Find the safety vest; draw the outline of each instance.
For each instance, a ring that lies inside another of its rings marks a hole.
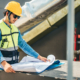
[[[0,42],[0,49],[6,61],[10,63],[11,64],[18,62],[18,58],[19,54],[17,50],[18,48],[18,37],[19,33],[18,28],[14,25],[12,23],[10,27],[8,27],[1,19],[0,23],[0,27],[2,39]]]

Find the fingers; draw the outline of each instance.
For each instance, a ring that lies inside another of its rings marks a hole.
[[[10,73],[17,73],[13,70],[8,70],[5,72]]]
[[[12,73],[17,73],[12,69],[9,71]]]
[[[13,67],[9,67],[6,71],[8,73],[17,73],[11,68]]]
[[[47,61],[47,58],[43,57],[40,59],[45,62]]]
[[[47,62],[45,61],[49,61],[49,62],[51,61],[46,58],[44,57],[43,56],[42,61]]]
[[[38,58],[39,59],[45,62],[48,61],[50,62],[51,61],[46,58],[39,55]]]
[[[17,73],[13,70],[12,68],[12,72],[15,73]]]
[[[48,59],[44,58],[44,62],[48,61],[46,60]]]
[[[49,62],[51,61],[49,60],[48,60]]]

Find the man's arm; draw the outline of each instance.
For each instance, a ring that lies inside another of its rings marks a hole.
[[[27,54],[36,58],[40,55],[28,45],[22,37],[22,36],[19,31],[18,43],[18,45],[20,48],[21,49]]]
[[[40,55],[28,45],[22,37],[20,33],[20,31],[19,31],[18,44],[19,47],[27,54],[34,57],[39,59],[45,62],[47,61],[47,58],[43,57]]]
[[[5,60],[0,50],[0,65],[1,63],[4,68],[4,71],[8,73],[11,72],[15,73],[15,71],[13,70],[11,65],[5,61]]]
[[[0,50],[0,63],[5,60]]]
[[[0,63],[3,67],[5,72],[9,73],[10,72],[11,72],[15,73],[15,71],[13,70],[11,65],[5,61],[5,59],[2,54],[0,50]],[[0,31],[0,42],[2,38],[1,33],[1,29]]]
[[[0,65],[1,63],[1,62],[5,60],[0,50]],[[1,28],[0,31],[0,42],[2,40],[1,32]],[[1,44],[2,43],[0,43],[0,44]]]

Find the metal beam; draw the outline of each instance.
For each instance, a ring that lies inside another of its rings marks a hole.
[[[68,19],[67,23],[68,21],[67,26],[67,53],[68,67],[68,73],[67,80],[73,80],[73,60],[74,46],[74,0],[68,0]]]

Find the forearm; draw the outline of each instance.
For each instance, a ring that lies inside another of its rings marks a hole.
[[[33,48],[28,45],[22,37],[19,31],[18,43],[18,46],[27,54],[36,58],[40,55],[33,49]]]
[[[27,54],[36,58],[40,55],[32,48],[24,41],[23,42],[19,44],[19,47]]]

